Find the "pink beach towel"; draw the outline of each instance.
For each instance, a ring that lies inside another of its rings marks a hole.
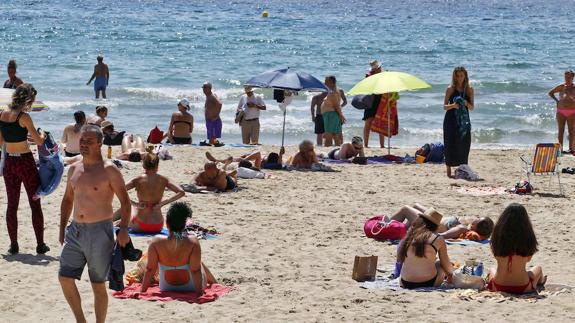
[[[125,287],[123,291],[111,293],[113,297],[121,299],[138,299],[150,301],[159,301],[163,302],[174,301],[182,301],[192,303],[201,304],[214,301],[220,297],[229,293],[234,287],[228,287],[217,284],[213,284],[206,288],[204,294],[199,298],[195,293],[173,292],[166,292],[160,291],[159,286],[157,285],[149,287],[146,293],[140,293],[141,283],[134,283]]]

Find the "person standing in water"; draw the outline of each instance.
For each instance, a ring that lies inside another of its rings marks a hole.
[[[222,103],[212,91],[212,84],[209,82],[205,82],[202,87],[204,93],[206,97],[205,106],[205,115],[207,134],[207,138],[209,141],[210,145],[216,145],[218,140],[216,139],[221,138],[222,126],[222,121],[220,117],[220,113],[222,108]]]
[[[571,153],[575,152],[575,88],[573,81],[575,74],[574,70],[567,70],[564,74],[564,78],[565,82],[553,88],[548,94],[556,102],[557,106],[556,117],[558,128],[558,142],[560,143],[563,153]],[[565,124],[566,122],[568,126],[569,149],[567,152],[563,147],[563,143]],[[559,92],[559,99],[554,95]]]
[[[328,89],[328,93],[324,99],[320,109],[324,123],[325,137],[325,147],[333,146],[332,145],[335,140],[335,146],[341,146],[343,143],[342,126],[346,121],[346,120],[342,113],[341,104],[343,99],[337,85],[335,76],[331,75],[325,78],[325,84]]]
[[[94,67],[94,71],[90,79],[87,83],[88,86],[95,78],[94,84],[94,88],[95,94],[96,99],[99,99],[100,91],[102,95],[102,98],[106,99],[106,89],[108,85],[109,81],[109,70],[108,65],[103,63],[103,59],[104,59],[102,55],[97,55],[97,63]]]
[[[17,65],[15,60],[11,60],[8,62],[7,69],[8,78],[4,83],[2,88],[15,89],[20,85],[24,83],[22,80],[16,76]]]
[[[444,149],[447,176],[452,178],[451,167],[468,164],[468,160],[471,142],[471,126],[469,118],[469,111],[474,110],[474,90],[469,84],[468,73],[464,67],[456,67],[453,72],[451,84],[447,89],[445,94],[444,103],[445,116],[443,125]]]

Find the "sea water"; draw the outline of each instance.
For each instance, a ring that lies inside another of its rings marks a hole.
[[[223,102],[223,142],[240,142],[240,129],[233,121],[243,82],[266,70],[289,67],[310,73],[321,79],[330,74],[336,75],[340,88],[348,90],[363,78],[372,59],[379,59],[386,70],[403,71],[416,75],[432,85],[432,89],[402,93],[398,104],[400,132],[392,141],[393,146],[418,146],[428,142],[442,141],[443,100],[454,66],[465,66],[475,89],[475,109],[471,114],[473,147],[517,147],[556,140],[555,103],[546,95],[550,88],[562,82],[564,69],[573,67],[574,1],[512,1],[471,0],[463,1],[414,0],[390,1],[331,0],[327,1],[280,0],[262,1],[107,0],[89,1],[57,0],[18,1],[0,1],[0,64],[4,67],[9,59],[17,59],[19,77],[38,88],[38,98],[49,105],[50,111],[33,113],[35,124],[59,135],[64,125],[73,121],[73,112],[80,109],[91,115],[96,105],[108,105],[110,119],[118,129],[145,136],[156,125],[165,130],[179,98],[188,97],[192,102],[191,113],[195,116],[194,143],[205,139],[202,82],[212,81],[215,92]],[[286,142],[292,144],[304,139],[314,139],[310,110],[311,93],[301,93],[288,108],[286,120]],[[279,144],[282,130],[282,113],[269,90],[262,90],[268,109],[261,113],[261,143]],[[111,70],[107,101],[95,101],[92,86],[86,85],[100,52]],[[344,129],[346,139],[362,134],[363,112],[348,105],[343,111],[347,119]],[[271,14],[267,19],[260,16],[265,9]],[[372,134],[372,145],[376,145],[376,135]]]

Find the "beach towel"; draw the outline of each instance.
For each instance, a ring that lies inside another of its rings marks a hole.
[[[218,234],[215,229],[209,228],[204,228],[196,224],[187,225],[187,223],[186,228],[188,235],[195,235],[199,239],[210,239],[217,238]],[[130,228],[129,229],[129,235],[135,237],[152,237],[158,235],[168,236],[168,232],[167,228],[163,228],[159,233],[149,233],[137,232]]]
[[[388,119],[388,111],[387,100],[382,96],[381,100],[378,107],[376,114],[371,124],[371,131],[381,134],[388,137],[393,136],[398,134],[399,125],[398,121],[397,104],[397,100],[392,99],[390,103],[390,113]]]
[[[137,299],[149,301],[158,301],[162,302],[175,301],[180,301],[189,303],[204,304],[202,303],[212,302],[221,297],[227,294],[235,288],[229,287],[218,284],[213,284],[205,288],[204,293],[200,298],[194,293],[160,291],[159,286],[156,285],[149,287],[145,294],[140,292],[141,287],[141,283],[133,283],[125,287],[123,291],[112,292],[112,296],[119,299]]]
[[[38,146],[39,166],[40,187],[38,189],[36,193],[37,198],[51,194],[58,186],[61,181],[64,171],[64,163],[62,157],[59,153],[59,148],[53,137],[49,132],[45,132],[46,138],[42,145]]]
[[[400,278],[391,278],[387,277],[377,276],[375,281],[371,281],[363,282],[359,284],[360,288],[369,289],[380,289],[397,291],[416,292],[433,292],[437,291],[442,292],[450,292],[454,290],[452,285],[448,284],[445,281],[440,287],[425,287],[414,289],[407,289],[400,287]]]
[[[367,165],[388,164],[404,164],[402,163],[411,164],[415,164],[415,158],[409,155],[405,155],[404,157],[392,155],[386,155],[384,156],[373,156],[367,157]],[[332,164],[343,164],[341,165],[350,164],[348,165],[354,164],[349,160],[337,160],[323,157],[318,159],[321,162]]]
[[[456,290],[452,295],[452,297],[467,301],[477,301],[481,303],[487,301],[491,301],[497,303],[501,303],[513,301],[514,302],[518,301],[530,303],[534,303],[540,300],[550,297],[565,294],[572,293],[575,287],[561,284],[552,284],[548,283],[543,286],[538,286],[536,292],[533,292],[519,295],[500,292],[494,292],[486,290],[482,291],[470,290]]]
[[[452,189],[459,193],[464,194],[475,196],[482,196],[499,195],[510,194],[507,188],[503,187],[483,186],[461,186],[457,184],[452,184]]]
[[[489,239],[478,241],[469,240],[463,239],[447,239],[445,240],[448,245],[470,246],[478,246],[487,244],[491,243]]]

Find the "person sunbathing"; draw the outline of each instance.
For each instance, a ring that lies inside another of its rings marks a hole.
[[[446,239],[463,239],[477,241],[481,241],[489,238],[493,230],[493,221],[488,217],[470,217],[472,216],[460,217],[451,216],[442,219],[437,232]],[[417,218],[419,216],[429,209],[418,203],[411,205],[406,205],[390,217],[386,216],[384,218],[384,222],[396,221],[404,224],[407,231],[410,226]]]
[[[295,169],[311,169],[313,164],[319,163],[317,156],[315,152],[313,143],[308,140],[303,140],[299,145],[299,150],[296,154],[291,161],[290,166]]]
[[[187,219],[192,217],[192,211],[186,203],[180,202],[176,202],[170,206],[166,218],[166,222],[169,232],[169,236],[158,236],[154,237],[148,249],[148,261],[144,277],[141,288],[141,292],[145,293],[151,284],[151,280],[159,270],[159,287],[161,291],[194,292],[199,296],[202,296],[206,287],[217,282],[215,278],[209,270],[202,262],[202,255],[200,245],[198,239],[193,236],[187,236],[185,231]]]
[[[529,270],[526,270],[527,263],[531,261],[533,256],[538,250],[538,243],[530,220],[526,209],[521,204],[513,203],[507,206],[497,221],[494,228],[491,240],[491,250],[497,262],[497,268],[490,271],[487,278],[487,289],[515,294],[521,294],[535,291],[537,286],[541,286],[545,284],[547,277],[543,275],[542,267],[538,266],[533,267]]]
[[[327,155],[328,159],[339,160],[349,160],[357,156],[361,157],[365,157],[364,149],[363,144],[363,140],[360,136],[356,136],[352,138],[351,143],[347,143],[343,144],[340,148],[336,148],[330,151]]]
[[[170,180],[162,175],[158,174],[159,158],[156,154],[150,153],[145,153],[142,163],[145,173],[133,179],[126,184],[126,190],[136,189],[138,202],[132,201],[132,217],[129,225],[135,232],[153,233],[157,233],[162,230],[164,223],[164,218],[161,211],[162,207],[175,201],[185,196],[185,192]],[[166,188],[177,194],[169,198],[162,201],[163,196]],[[118,218],[121,214],[117,213]]]
[[[453,277],[453,267],[449,259],[447,252],[447,247],[444,238],[439,235],[437,231],[443,216],[432,208],[430,208],[416,219],[411,224],[406,236],[399,244],[397,256],[397,261],[402,264],[400,275],[400,284],[403,288],[412,289],[424,287],[436,287],[440,286],[447,276],[448,281],[452,283]],[[439,254],[439,261],[435,260]]]
[[[205,153],[207,159],[211,162],[226,164],[229,164],[233,162],[242,163],[243,161],[243,166],[239,167],[244,167],[249,164],[248,168],[254,168],[258,170],[261,169],[262,157],[261,152],[257,151],[252,153],[240,155],[240,156],[235,158],[230,156],[225,159],[217,159],[209,152]]]
[[[489,239],[494,227],[494,221],[488,217],[467,216],[463,217],[450,216],[442,220],[439,230],[440,234],[446,239],[463,239],[475,241],[480,241]]]
[[[121,148],[121,152],[116,158],[119,160],[127,160],[131,162],[140,162],[145,154],[152,150],[147,148],[143,140],[140,136],[136,136],[135,141],[133,136],[124,136],[122,142]]]
[[[237,186],[237,172],[233,171],[228,174],[226,171],[226,168],[229,163],[224,165],[224,168],[220,170],[215,162],[207,162],[204,166],[204,171],[198,174],[195,180],[196,185],[198,185],[197,189],[201,190],[216,191],[224,192],[234,190]]]

